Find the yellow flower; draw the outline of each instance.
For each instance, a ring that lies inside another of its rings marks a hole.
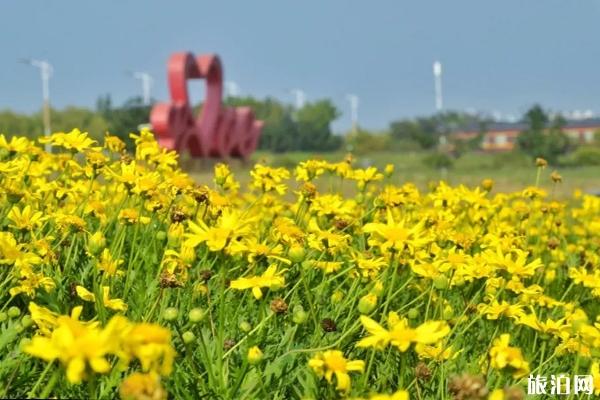
[[[38,328],[41,333],[46,336],[49,336],[54,325],[55,327],[58,316],[57,314],[46,308],[39,306],[35,303],[31,301],[28,306],[31,318]]]
[[[108,308],[117,311],[127,311],[127,304],[123,300],[119,299],[110,299],[109,294],[110,290],[110,286],[102,286],[103,298],[103,305]],[[95,302],[96,298],[94,294],[86,289],[82,286],[78,285],[76,288],[76,293],[82,300],[90,302]]]
[[[364,328],[369,332],[370,336],[363,338],[357,343],[357,347],[373,347],[377,349],[383,349],[389,344],[398,348],[401,352],[405,352],[409,347],[411,343],[422,344],[432,344],[437,342],[449,333],[450,329],[448,325],[445,321],[428,321],[413,329],[408,326],[408,322],[406,318],[400,319],[395,312],[390,312],[388,318],[388,324],[389,330],[384,328],[369,317],[362,315],[360,320]]]
[[[237,210],[223,210],[215,225],[210,227],[203,221],[199,220],[197,224],[191,221],[188,222],[188,226],[192,233],[185,234],[186,240],[186,245],[192,248],[196,247],[201,243],[205,242],[210,251],[219,251],[225,248],[233,237],[242,238],[250,232],[249,223],[253,220],[250,218],[243,218],[242,214]]]
[[[117,268],[125,262],[121,259],[114,260],[109,249],[105,248],[100,255],[100,259],[98,263],[98,269],[103,272],[108,276],[122,275],[125,273],[121,270]]]
[[[529,366],[528,362],[524,360],[523,356],[519,348],[509,346],[510,336],[509,334],[502,334],[499,338],[495,339],[489,353],[491,367],[497,369],[502,369],[508,367],[513,368],[513,378],[518,379],[529,374]]]
[[[367,184],[374,181],[378,181],[383,179],[383,174],[379,173],[376,167],[369,167],[366,169],[356,169],[352,171],[351,179],[357,181],[358,188],[363,191]]]
[[[122,400],[167,400],[167,393],[162,386],[160,382],[160,376],[157,374],[152,372],[144,374],[144,373],[135,372],[124,379],[119,388],[119,394]]]
[[[95,302],[96,299],[94,294],[82,286],[78,285],[77,285],[75,289],[78,296],[79,297],[83,300],[89,302]]]
[[[126,321],[123,317],[116,316],[109,323],[106,329],[114,332],[121,337],[123,351],[118,354],[128,363],[130,358],[134,357],[140,360],[142,370],[146,371],[150,370],[158,372],[163,375],[168,375],[171,373],[175,352],[171,344],[171,335],[169,330],[155,324],[145,323],[140,323],[133,326],[127,326]]]
[[[233,174],[230,169],[228,165],[221,163],[217,163],[214,168],[214,181],[216,185],[220,186],[223,190],[228,191],[236,192],[240,186],[238,182],[234,178]]]
[[[299,163],[295,170],[296,180],[300,181],[309,182],[316,178],[324,173],[327,165],[326,161],[316,160],[308,160]]]
[[[400,390],[390,395],[382,394],[375,394],[370,396],[368,400],[409,400],[409,393],[404,390]]]
[[[39,211],[33,211],[30,205],[26,205],[21,211],[18,206],[13,206],[9,213],[8,212],[7,218],[12,221],[14,225],[9,226],[22,230],[26,230],[30,231],[42,224],[43,218],[43,213]]]
[[[118,219],[128,224],[135,224],[139,222],[145,225],[147,224],[152,220],[148,217],[144,216],[140,216],[137,210],[133,208],[129,208],[119,211]]]
[[[284,168],[273,168],[265,166],[261,164],[256,164],[250,174],[253,179],[251,186],[265,192],[275,191],[281,195],[285,193],[287,188],[281,181],[288,179],[290,175],[288,170]]]
[[[488,398],[488,400],[504,400],[505,398],[503,389],[494,389],[490,394]]]
[[[80,383],[85,376],[87,367],[96,373],[107,373],[110,369],[110,364],[105,358],[111,346],[111,338],[95,326],[88,325],[66,316],[59,316],[56,322],[56,327],[49,337],[41,336],[35,336],[23,351],[29,354],[49,362],[58,359],[66,368],[67,380],[72,383]]]
[[[591,366],[590,373],[592,375],[593,379],[594,394],[599,396],[600,392],[600,366],[598,362],[593,362]]]
[[[111,135],[107,133],[105,134],[104,143],[104,147],[109,150],[116,153],[120,153],[124,150],[125,150],[126,145],[125,144],[121,139],[116,136]]]
[[[253,296],[257,299],[261,299],[263,295],[261,288],[263,287],[267,287],[271,289],[276,290],[285,285],[285,279],[281,274],[283,273],[277,271],[277,265],[271,265],[262,275],[245,278],[240,278],[230,282],[230,288],[239,290],[252,289]]]
[[[537,258],[528,263],[527,261],[528,253],[525,251],[519,249],[515,249],[511,252],[503,254],[501,249],[499,246],[496,252],[488,251],[484,253],[488,258],[489,262],[502,268],[514,276],[519,276],[530,277],[535,273],[537,269],[543,267],[541,260]]]
[[[27,269],[22,269],[20,273],[20,278],[18,282],[19,285],[10,289],[8,293],[12,296],[16,296],[17,294],[24,293],[32,298],[34,297],[37,289],[41,288],[48,292],[52,291],[56,286],[55,282],[49,277],[47,277],[40,273],[35,273]]]
[[[102,287],[103,293],[103,302],[104,306],[110,309],[117,311],[126,311],[128,307],[126,303],[123,300],[119,299],[110,299],[109,296],[110,289],[107,285]]]
[[[418,248],[426,244],[428,240],[425,236],[425,231],[422,222],[408,228],[406,221],[395,223],[392,212],[389,208],[387,211],[387,223],[369,223],[363,226],[363,231],[371,234],[369,242],[370,246],[379,246],[382,252],[395,251],[402,251],[406,247],[413,249]]]
[[[248,351],[247,355],[247,359],[249,364],[256,364],[260,362],[263,358],[263,353],[258,346],[252,346]]]
[[[365,363],[361,360],[349,360],[344,357],[342,352],[338,350],[329,350],[324,352],[316,354],[313,358],[309,360],[309,365],[320,378],[325,377],[328,383],[332,383],[333,377],[335,376],[337,383],[336,389],[345,392],[349,391],[351,387],[351,379],[348,373],[353,371],[360,372],[364,372]]]
[[[48,137],[43,137],[39,139],[39,142],[44,144],[49,143],[55,146],[63,147],[69,150],[74,150],[81,152],[92,147],[97,142],[87,137],[89,136],[87,132],[82,132],[76,128],[68,133],[60,132],[54,133]]]

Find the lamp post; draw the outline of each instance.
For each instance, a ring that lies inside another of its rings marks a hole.
[[[240,94],[240,88],[238,84],[234,81],[226,81],[225,84],[226,97],[238,97]]]
[[[295,96],[295,104],[296,110],[302,109],[304,105],[306,100],[306,94],[303,90],[299,89],[292,89],[291,88],[290,93]]]
[[[153,82],[153,78],[149,73],[145,72],[133,72],[129,71],[129,73],[132,77],[141,81],[142,85],[142,97],[144,106],[150,105],[151,101],[151,89]]]
[[[442,85],[442,65],[439,61],[435,61],[433,64],[434,83],[435,87],[435,103],[436,111],[439,112],[443,109]]]
[[[39,69],[42,82],[42,88],[43,102],[42,113],[44,133],[45,136],[49,136],[51,132],[50,98],[49,87],[49,80],[53,72],[53,67],[47,60],[23,59],[19,62],[30,65]],[[51,148],[50,144],[46,144],[45,148],[47,152],[50,152]]]
[[[356,133],[358,129],[358,114],[359,98],[357,95],[353,94],[349,94],[345,96],[347,97],[345,98],[350,102],[351,111],[352,133]]]

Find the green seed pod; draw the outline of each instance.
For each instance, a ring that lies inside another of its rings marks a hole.
[[[185,344],[188,344],[192,342],[196,339],[196,337],[194,333],[190,331],[187,331],[182,334],[182,338]]]
[[[358,305],[358,309],[361,314],[368,314],[372,312],[375,308],[377,305],[377,296],[373,294],[368,294],[360,298]]]
[[[21,333],[25,330],[24,329],[23,325],[19,322],[17,322],[13,327],[17,333]]]
[[[19,349],[22,351],[31,343],[31,339],[26,337],[26,338],[21,339],[21,340],[19,343]]]
[[[206,312],[203,309],[199,308],[194,308],[189,311],[188,316],[190,322],[194,323],[198,323],[204,320],[206,316]]]
[[[7,320],[8,318],[8,316],[6,312],[0,312],[0,323],[1,323]]]
[[[163,313],[163,319],[165,319],[167,321],[172,321],[176,319],[177,319],[178,314],[178,310],[176,308],[172,307],[169,307],[165,309]]]
[[[19,308],[15,306],[11,306],[8,310],[8,315],[10,318],[14,318],[18,317],[21,313],[20,309]]]
[[[439,290],[443,290],[448,288],[448,280],[444,275],[440,275],[434,278],[433,279],[433,284],[435,288]]]
[[[166,232],[162,231],[158,231],[156,234],[156,239],[159,241],[163,241],[165,240],[167,236]]]
[[[288,255],[291,261],[295,263],[299,263],[303,261],[305,257],[305,251],[304,247],[297,245],[295,245],[290,248]]]
[[[295,307],[292,317],[293,322],[299,325],[305,323],[308,318],[308,313],[307,313],[302,309],[296,309]]]
[[[22,319],[21,318],[21,323],[25,329],[33,325],[33,321],[30,315],[24,315]]]
[[[252,328],[251,324],[247,321],[243,320],[244,321],[240,321],[238,326],[240,330],[246,333],[250,332]]]
[[[445,320],[449,320],[453,318],[454,316],[454,312],[453,308],[449,305],[446,305],[443,310],[442,317]]]
[[[416,319],[419,315],[419,310],[415,308],[411,308],[408,312],[408,314],[407,314],[409,319]]]

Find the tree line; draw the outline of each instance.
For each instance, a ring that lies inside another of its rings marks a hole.
[[[330,100],[324,99],[306,103],[302,108],[297,109],[274,98],[258,99],[251,97],[229,97],[223,102],[228,106],[250,106],[254,111],[257,118],[263,120],[265,124],[259,145],[259,149],[275,152],[300,151],[331,151],[339,149],[343,142],[342,137],[333,133],[331,123],[340,116],[340,112]],[[60,110],[51,109],[52,131],[69,131],[75,127],[88,132],[94,139],[101,139],[106,131],[118,136],[131,146],[129,134],[137,132],[140,125],[148,123],[152,106],[144,104],[141,97],[132,97],[119,106],[115,106],[109,94],[98,98],[95,109],[71,106]],[[5,110],[0,112],[0,133],[36,137],[42,134],[43,130],[41,112],[26,114]],[[199,110],[202,104],[197,104],[194,109]]]
[[[248,97],[228,97],[224,100],[225,106],[248,106],[253,109],[257,118],[263,120],[265,124],[259,144],[259,149],[276,153],[295,151],[321,152],[343,150],[366,154],[379,151],[404,151],[451,149],[452,156],[457,156],[464,152],[478,149],[485,132],[493,120],[487,116],[454,111],[441,112],[428,116],[400,119],[391,122],[388,128],[382,131],[372,131],[359,127],[354,131],[341,135],[333,133],[331,124],[342,114],[330,99],[322,99],[307,103],[300,109],[271,97],[260,99]],[[120,137],[131,147],[129,134],[138,131],[140,125],[148,123],[152,106],[144,104],[141,97],[132,97],[116,107],[109,95],[99,96],[94,109],[73,106],[51,111],[53,131],[68,131],[76,127],[90,133],[93,138],[100,140],[106,131]],[[517,149],[533,157],[542,157],[552,162],[575,148],[563,131],[566,120],[560,115],[552,116],[539,105],[534,105],[523,116],[521,121],[526,127],[517,139]],[[0,133],[33,137],[39,136],[43,130],[41,112],[26,114],[5,110],[0,112]],[[480,134],[471,140],[451,142],[453,133],[466,127],[476,127]],[[193,108],[197,111],[202,107],[200,103]]]

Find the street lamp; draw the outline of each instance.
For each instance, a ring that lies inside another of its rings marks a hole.
[[[350,104],[351,110],[352,132],[352,133],[356,133],[358,128],[358,114],[359,98],[357,95],[353,94],[347,94],[346,97]]]
[[[301,109],[304,105],[306,100],[306,94],[303,90],[299,89],[292,89],[291,88],[290,93],[295,96],[295,105],[297,110]]]
[[[234,81],[225,81],[225,85],[226,97],[238,97],[240,94],[240,88],[238,84]]]
[[[49,62],[44,60],[26,59],[21,59],[20,62],[34,67],[39,68],[42,82],[43,106],[42,110],[43,116],[44,135],[49,136],[51,132],[50,100],[49,87],[49,80],[53,72],[53,68]],[[50,144],[46,144],[45,149],[49,152],[51,148]]]
[[[153,78],[149,73],[145,72],[135,72],[127,71],[134,78],[140,80],[142,84],[143,104],[146,105],[150,105],[151,101],[151,89],[153,82]]]
[[[435,101],[436,111],[439,112],[443,109],[442,86],[442,64],[438,61],[433,62],[433,69],[435,89]]]

